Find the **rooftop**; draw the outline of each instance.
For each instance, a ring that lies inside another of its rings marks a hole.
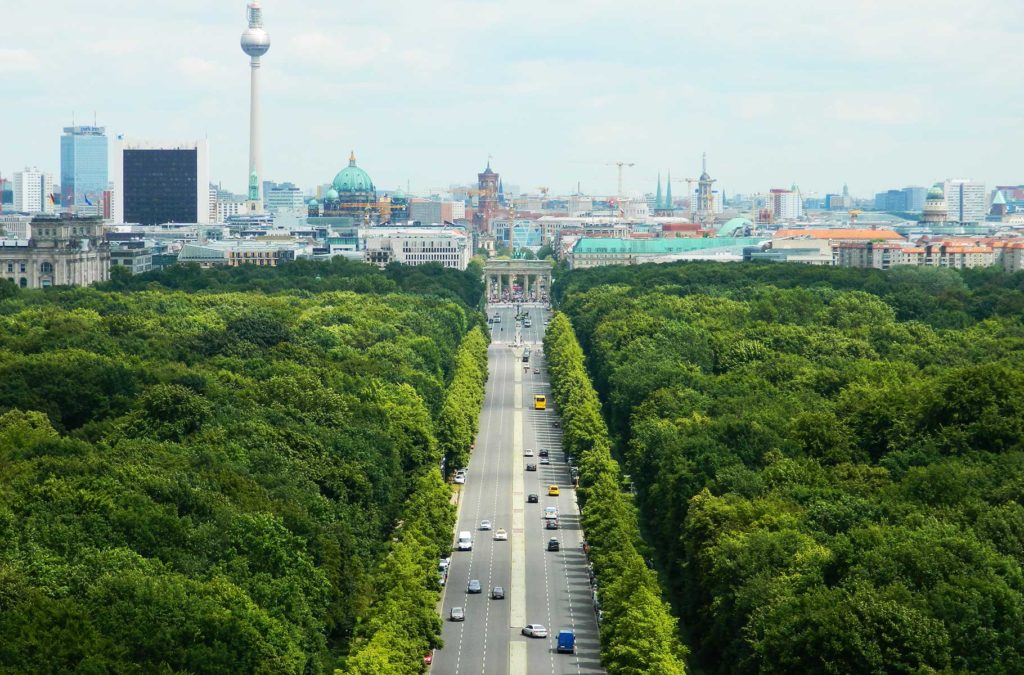
[[[625,238],[597,238],[585,237],[578,240],[573,248],[573,254],[620,254],[643,255],[666,255],[696,251],[709,251],[715,249],[741,248],[747,246],[756,246],[763,242],[763,238],[747,237],[673,238],[645,239]]]
[[[776,232],[773,238],[777,239],[784,238],[799,238],[822,239],[849,240],[904,240],[903,236],[891,230],[858,229],[846,228],[809,228],[805,229],[781,229]]]

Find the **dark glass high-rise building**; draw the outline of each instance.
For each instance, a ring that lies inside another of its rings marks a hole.
[[[64,127],[61,139],[61,202],[63,207],[87,210],[94,210],[99,213],[104,192],[108,187],[108,141],[104,127],[89,126]]]
[[[124,212],[125,222],[153,225],[170,222],[179,223],[197,223],[198,219],[196,192],[198,188],[196,149],[161,149],[157,150],[124,150]]]
[[[209,177],[207,143],[203,141],[174,145],[127,142],[118,137],[115,151],[114,174],[114,220],[118,222],[151,225],[170,223],[207,223],[210,219]]]

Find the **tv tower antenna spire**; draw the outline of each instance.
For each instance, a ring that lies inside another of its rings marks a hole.
[[[263,28],[262,10],[259,0],[250,0],[247,6],[248,28],[241,34],[240,43],[243,52],[250,57],[251,78],[250,83],[250,143],[247,210],[251,214],[263,213],[262,176],[260,134],[260,58],[269,50],[271,42],[269,34]]]

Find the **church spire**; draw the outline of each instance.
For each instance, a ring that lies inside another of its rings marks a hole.
[[[356,164],[356,157],[353,149],[350,154],[349,162],[350,166],[355,166]]]
[[[660,210],[664,208],[661,179],[660,176],[660,170],[658,174],[657,193],[656,191],[655,208],[656,210]]]
[[[669,169],[666,185],[665,209],[670,210],[674,209],[673,202],[671,186],[671,173]]]

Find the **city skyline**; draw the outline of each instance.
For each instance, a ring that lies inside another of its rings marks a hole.
[[[960,4],[909,0],[837,10],[804,0],[792,0],[773,12],[750,0],[681,8],[670,2],[641,0],[627,12],[619,3],[591,0],[552,6],[532,0],[512,6],[487,2],[388,2],[371,7],[269,0],[262,7],[275,35],[274,58],[263,65],[263,179],[295,182],[307,188],[331,180],[353,149],[383,191],[411,184],[415,193],[471,181],[490,156],[507,184],[569,193],[580,182],[585,193],[615,194],[618,170],[606,162],[634,162],[623,174],[627,193],[653,193],[658,172],[673,171],[676,195],[686,192],[679,179],[698,175],[701,152],[708,151],[709,172],[729,194],[798,184],[805,193],[837,192],[845,181],[860,198],[894,187],[967,176],[991,186],[1022,180],[1013,160],[1023,140],[1024,76],[1016,69],[1024,8],[1007,0],[987,0],[965,12]],[[211,177],[233,191],[244,193],[248,148],[247,58],[237,50],[245,3],[157,2],[126,9],[107,0],[83,5],[54,0],[7,9],[0,31],[0,74],[14,104],[5,110],[6,139],[0,150],[0,168],[6,177],[27,165],[59,174],[60,131],[71,123],[95,119],[113,136],[179,140],[210,139]]]

